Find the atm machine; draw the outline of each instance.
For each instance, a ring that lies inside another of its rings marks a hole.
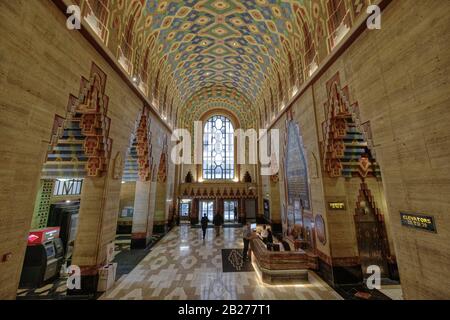
[[[60,227],[51,227],[31,231],[28,237],[28,241],[20,282],[20,288],[36,288],[40,287],[46,282],[59,276],[60,269],[63,262],[64,251],[62,242],[59,237]]]
[[[52,204],[50,207],[50,210],[48,218],[47,227],[60,227],[60,238],[62,242],[65,254],[65,258],[66,262],[70,265],[78,225],[79,209],[80,205],[79,201],[76,201],[68,203],[64,202]]]

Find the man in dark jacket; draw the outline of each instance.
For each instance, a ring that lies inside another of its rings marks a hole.
[[[205,238],[206,232],[208,225],[209,219],[208,219],[206,214],[202,217],[201,222],[201,226],[203,234],[203,241]]]

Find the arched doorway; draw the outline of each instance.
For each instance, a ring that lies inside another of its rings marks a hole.
[[[93,252],[92,260],[96,259],[95,264],[102,263],[104,253],[98,244],[103,239],[97,238],[86,245],[85,236],[99,230],[101,225],[89,223],[95,214],[100,214],[102,203],[94,196],[103,191],[111,159],[112,141],[108,135],[111,121],[107,114],[109,98],[105,94],[106,74],[93,62],[89,79],[82,77],[78,96],[69,95],[66,117],[55,116],[50,142],[41,173],[41,185],[38,191],[31,230],[28,237],[28,243],[19,287],[35,289],[45,284],[54,284],[61,276],[63,282],[69,265],[76,265],[80,268],[82,285],[87,290],[93,289],[95,275],[86,273],[92,266],[80,264],[86,251]],[[51,294],[57,292],[50,290]]]

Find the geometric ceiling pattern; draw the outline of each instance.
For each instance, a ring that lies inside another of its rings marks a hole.
[[[293,91],[301,85],[327,56],[349,28],[356,17],[363,12],[370,0],[199,0],[173,1],[136,0],[83,0],[83,15],[128,73],[135,79],[139,86],[166,118],[182,126],[209,109],[222,107],[234,112],[247,125],[266,125],[279,111],[280,107],[290,99]]]
[[[212,86],[201,88],[194,94],[190,98],[183,106],[179,108],[178,113],[179,124],[188,129],[192,128],[194,121],[199,120],[206,111],[213,109],[225,109],[233,113],[237,118],[242,128],[255,128],[257,123],[255,117],[252,104],[245,96],[233,88],[222,85],[212,85]],[[204,106],[208,105],[208,110],[205,110]]]

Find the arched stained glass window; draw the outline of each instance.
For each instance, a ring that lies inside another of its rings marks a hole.
[[[217,115],[210,118],[207,121],[204,127],[203,138],[203,178],[207,180],[216,179],[234,179],[234,129],[230,119],[224,116]]]

